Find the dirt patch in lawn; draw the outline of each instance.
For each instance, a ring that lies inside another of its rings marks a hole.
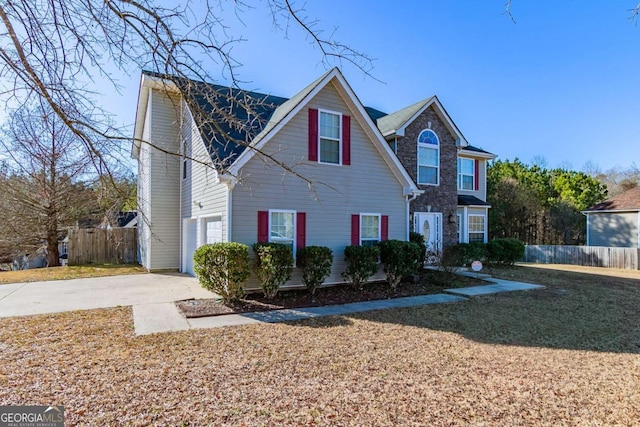
[[[239,313],[323,306],[422,295],[441,293],[445,288],[482,285],[487,283],[477,279],[459,276],[448,278],[446,274],[429,270],[425,270],[417,281],[413,282],[407,281],[400,284],[395,292],[391,291],[389,285],[383,281],[373,282],[366,284],[361,288],[355,287],[348,284],[321,288],[317,289],[313,298],[306,289],[287,290],[278,292],[275,298],[270,300],[265,298],[261,293],[248,294],[238,302],[224,304],[218,299],[192,299],[175,303],[187,318],[203,317]]]

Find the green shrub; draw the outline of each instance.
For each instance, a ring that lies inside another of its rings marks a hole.
[[[293,259],[292,251],[289,246],[279,243],[257,243],[252,246],[256,256],[254,263],[254,271],[256,275],[261,283],[261,288],[266,298],[271,299],[275,297],[281,285],[285,283],[290,277],[292,271]]]
[[[524,256],[525,246],[523,242],[515,238],[502,238],[498,239],[494,239],[487,244],[489,263],[497,265],[512,265]]]
[[[199,247],[194,253],[194,271],[202,287],[219,295],[224,302],[239,300],[244,294],[244,287],[250,275],[250,263],[247,245],[233,242],[209,244]]]
[[[474,242],[468,244],[466,250],[466,260],[464,265],[467,265],[474,261],[478,261],[485,262],[488,260],[488,248],[486,243],[480,242]]]
[[[421,265],[424,244],[422,247],[417,243],[395,240],[387,240],[379,243],[381,261],[384,266],[384,270],[387,276],[387,281],[393,290],[395,291],[403,276],[406,276],[415,273]]]
[[[377,273],[378,267],[378,259],[379,251],[378,247],[372,246],[347,246],[344,251],[345,259],[348,263],[346,271],[342,275],[347,281],[356,286],[360,287],[372,276]]]
[[[333,260],[333,254],[330,248],[321,246],[308,246],[297,251],[297,261],[298,267],[302,268],[303,282],[312,295],[314,295],[316,288],[324,282],[331,272],[331,268]]]
[[[411,242],[419,245],[421,249],[421,256],[420,260],[421,264],[425,262],[426,256],[426,247],[424,237],[421,233],[414,232],[410,232],[409,239],[410,243]]]
[[[446,268],[453,268],[463,266],[468,263],[469,244],[463,243],[459,243],[446,247],[443,251],[440,260],[439,267]]]

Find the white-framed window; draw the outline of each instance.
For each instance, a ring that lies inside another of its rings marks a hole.
[[[439,140],[435,132],[429,129],[425,129],[419,134],[418,141],[418,184],[435,185],[439,185]]]
[[[324,110],[319,110],[319,132],[318,157],[319,163],[334,164],[339,165],[342,161],[341,157],[342,153],[342,114]]]
[[[183,180],[187,179],[188,175],[188,145],[186,140],[182,140],[182,147],[181,151],[182,157],[182,169],[181,173],[182,177]]]
[[[458,242],[461,243],[462,243],[462,215],[458,213],[457,216],[457,234]]]
[[[486,215],[470,214],[468,217],[468,243],[480,242],[484,243],[486,240]]]
[[[474,190],[475,174],[475,160],[468,158],[458,157],[457,164],[457,184],[459,190]]]
[[[295,256],[296,217],[296,211],[290,210],[269,210],[269,242],[273,242],[285,244],[291,248],[292,252]]]
[[[364,213],[360,215],[360,246],[374,246],[381,241],[381,214],[376,214]]]
[[[182,178],[183,180],[187,179],[188,175],[188,160],[187,158],[183,158],[182,165]]]

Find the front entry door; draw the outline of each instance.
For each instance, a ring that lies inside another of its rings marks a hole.
[[[427,248],[439,252],[442,250],[442,213],[432,213],[416,212],[414,215],[414,231],[423,235]]]

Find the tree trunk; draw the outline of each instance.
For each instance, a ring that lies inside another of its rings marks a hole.
[[[60,266],[59,257],[58,238],[57,221],[54,216],[54,218],[49,218],[47,226],[47,261],[49,267]]]

